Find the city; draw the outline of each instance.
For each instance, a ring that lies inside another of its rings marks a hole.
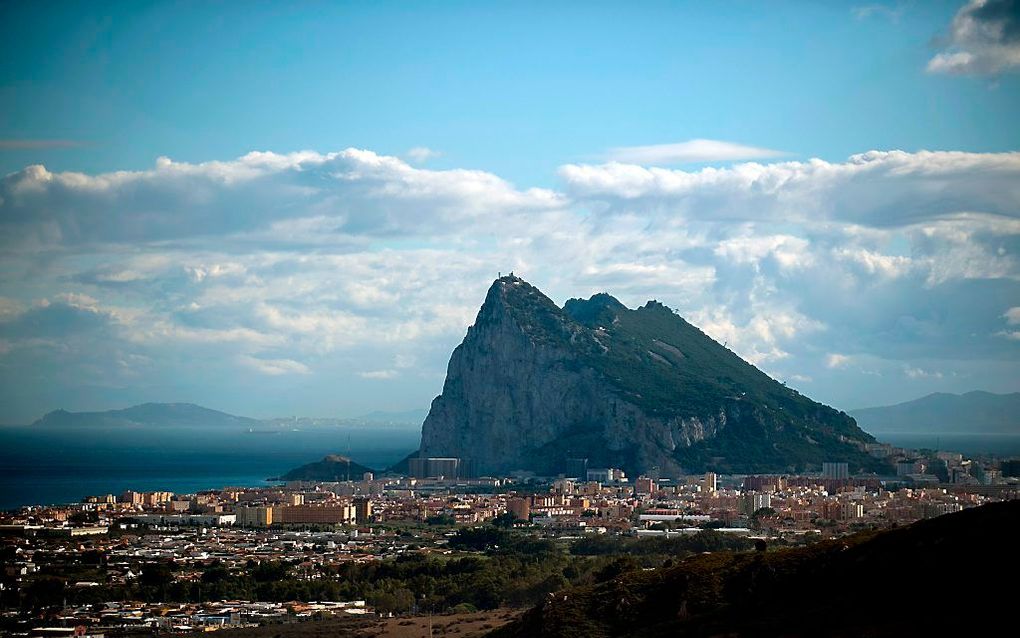
[[[632,539],[695,537],[710,532],[779,547],[804,544],[866,530],[900,526],[986,504],[1020,497],[1020,460],[969,459],[958,453],[907,450],[873,443],[868,452],[894,462],[898,476],[850,476],[845,462],[826,462],[821,473],[800,475],[697,475],[675,480],[644,476],[629,478],[616,468],[587,468],[583,458],[568,462],[585,477],[459,477],[470,464],[454,458],[427,458],[411,465],[419,476],[362,476],[360,480],[333,482],[291,481],[272,487],[215,489],[184,495],[158,491],[87,496],[73,505],[25,507],[0,517],[5,570],[2,593],[4,632],[55,635],[62,628],[79,627],[87,636],[190,631],[302,621],[326,617],[364,618],[412,613],[425,591],[401,595],[378,591],[367,599],[339,599],[345,566],[420,557],[446,557],[477,554],[490,547],[461,540],[457,530],[498,529],[574,547],[583,539]],[[215,599],[218,579],[241,573],[251,573],[257,585],[254,599]],[[306,585],[289,591],[268,587],[285,578]],[[147,591],[156,598],[144,603],[136,598]],[[511,604],[498,598],[489,602],[495,608]],[[434,612],[455,612],[455,604]]]
[[[1012,577],[1020,565],[1020,92],[1020,0],[466,2],[225,0],[215,2],[0,0],[0,638],[399,638],[883,638],[998,635],[1017,625]]]

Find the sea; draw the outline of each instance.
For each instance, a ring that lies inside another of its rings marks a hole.
[[[126,490],[146,491],[163,490],[181,494],[230,486],[245,487],[273,485],[267,480],[329,454],[342,454],[369,468],[384,469],[393,465],[419,447],[420,429],[407,427],[364,427],[324,426],[304,429],[236,430],[165,430],[139,429],[41,430],[28,427],[0,426],[0,511],[24,506],[78,502],[90,495],[119,494]],[[902,447],[955,451],[970,455],[1020,456],[1020,434],[948,434],[878,433],[878,440]]]
[[[981,434],[969,433],[927,433],[921,434],[914,432],[877,432],[873,434],[878,441],[909,449],[924,449],[962,453],[966,455],[992,455],[998,457],[1020,456],[1020,433],[985,433]]]
[[[342,454],[369,468],[386,469],[419,447],[420,429],[408,427],[314,427],[306,429],[276,428],[262,431],[181,429],[168,430],[111,428],[105,429],[41,431],[30,427],[0,426],[0,510],[24,506],[78,502],[90,495],[119,494],[126,490],[146,491],[163,490],[181,494],[231,486],[248,487],[274,484],[267,481],[303,464],[317,461],[328,454]]]

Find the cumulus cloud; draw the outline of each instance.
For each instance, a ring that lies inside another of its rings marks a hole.
[[[466,222],[496,227],[520,212],[561,208],[565,203],[561,195],[546,189],[521,190],[489,172],[461,169],[438,171],[415,168],[398,159],[354,148],[323,155],[308,151],[283,155],[265,152],[251,153],[235,160],[189,164],[160,158],[153,170],[89,175],[71,172],[53,173],[40,164],[6,176],[0,182],[0,224],[4,237],[27,247],[107,241],[117,242],[188,239],[272,230],[272,236],[282,239],[304,228],[310,236],[319,234],[391,237],[456,233]]]
[[[603,203],[603,210],[637,208],[692,220],[722,221],[843,222],[878,227],[892,227],[976,212],[1020,218],[1020,152],[996,153],[872,151],[850,157],[845,163],[832,163],[817,159],[804,162],[752,163],[690,171],[622,164],[566,165],[559,170],[568,192],[574,197]]]
[[[1014,71],[1020,68],[1020,0],[969,0],[955,15],[949,27],[942,50],[932,57],[927,66],[928,72],[958,75],[991,75]]]
[[[415,163],[420,164],[424,163],[431,159],[433,159],[442,155],[441,153],[427,147],[420,146],[418,147],[414,147],[408,150],[405,155],[409,160]]]
[[[620,163],[564,166],[559,189],[522,189],[491,173],[469,170],[422,170],[396,158],[350,149],[336,153],[253,153],[234,160],[193,164],[160,160],[152,170],[88,175],[31,167],[2,179],[0,195],[0,401],[13,415],[1,419],[27,421],[56,406],[74,407],[74,395],[121,405],[164,395],[218,405],[242,413],[357,414],[384,406],[410,408],[426,405],[441,388],[445,366],[497,272],[516,271],[559,301],[608,290],[632,308],[656,298],[776,378],[808,383],[813,396],[846,407],[908,398],[894,380],[915,391],[965,375],[971,387],[1001,388],[1020,375],[1020,341],[1013,338],[1020,284],[1020,161],[1017,154],[875,151],[838,161],[751,163],[688,172]],[[907,375],[912,369],[943,371],[944,377]]]
[[[662,165],[692,163],[718,162],[778,157],[787,154],[781,151],[723,141],[706,139],[694,139],[683,142],[664,144],[613,148],[607,154],[607,159],[616,162],[645,165]]]

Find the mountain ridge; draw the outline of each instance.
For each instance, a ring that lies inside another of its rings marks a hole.
[[[483,471],[495,472],[524,469],[554,474],[567,457],[583,457],[596,464],[622,467],[633,472],[658,471],[666,476],[712,468],[724,472],[801,470],[828,460],[847,460],[856,469],[878,467],[860,448],[872,440],[848,415],[811,400],[767,376],[656,300],[632,310],[604,292],[587,299],[571,299],[561,308],[539,290],[519,277],[507,276],[492,282],[474,323],[451,356],[443,392],[434,401],[423,425],[421,454],[428,456],[457,456],[476,459]]]
[[[245,427],[254,427],[262,424],[259,420],[230,414],[191,403],[162,403],[148,402],[120,409],[101,411],[89,411],[73,412],[62,409],[51,411],[31,424],[32,428],[132,427],[194,427],[205,426],[224,427],[228,426]]]
[[[253,428],[260,430],[299,427],[387,427],[392,428],[408,426],[419,427],[426,413],[423,409],[397,412],[376,411],[356,417],[276,417],[261,419],[235,415],[187,402],[148,402],[124,408],[95,411],[70,411],[63,409],[52,410],[27,426],[31,428],[146,427],[200,427],[204,426]],[[14,425],[7,427],[27,427]]]
[[[960,394],[937,392],[913,400],[891,405],[857,409],[849,411],[867,430],[879,433],[888,432],[918,432],[929,433],[1020,434],[1020,392],[1001,394],[978,390]]]

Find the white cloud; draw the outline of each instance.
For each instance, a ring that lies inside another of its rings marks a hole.
[[[399,354],[399,353],[394,356],[394,368],[399,369],[406,369],[413,368],[416,364],[417,360],[415,356],[406,354]]]
[[[282,400],[299,401],[307,413],[358,414],[392,401],[425,406],[440,390],[450,351],[461,340],[496,272],[514,270],[558,301],[608,290],[632,308],[656,298],[776,378],[810,381],[817,398],[855,407],[860,393],[892,395],[900,385],[912,394],[938,379],[907,376],[905,370],[971,370],[972,387],[1004,388],[1020,374],[1020,341],[1006,329],[1020,291],[1020,154],[872,151],[841,162],[783,162],[686,171],[618,164],[562,167],[562,190],[518,188],[495,175],[474,170],[426,171],[391,157],[351,149],[338,153],[250,154],[236,160],[190,164],[161,160],[153,170],[89,175],[29,168],[0,180],[0,402],[33,418],[83,390],[84,380],[100,379],[124,404],[156,387],[196,401],[246,388],[233,410],[245,414]],[[284,382],[305,388],[300,396],[276,390]],[[883,375],[885,385],[869,385],[868,372]]]
[[[893,227],[946,218],[967,213],[980,213],[1013,218],[1020,217],[1020,152],[996,153],[869,151],[838,164],[815,159],[804,162],[748,163],[722,168],[706,168],[693,172],[625,164],[565,165],[559,170],[568,192],[577,199],[601,202],[603,212],[639,208],[654,214],[709,221],[779,221],[783,223],[817,223],[831,221],[878,227]]]
[[[832,254],[838,259],[850,262],[860,266],[869,274],[885,277],[898,277],[909,271],[913,264],[911,257],[895,255],[887,255],[863,248],[836,248]]]
[[[955,15],[949,27],[944,49],[931,58],[927,66],[928,72],[958,75],[993,75],[1020,69],[1020,4],[1015,0],[969,0]]]
[[[607,159],[616,162],[645,165],[662,165],[711,162],[722,162],[738,160],[777,158],[788,154],[781,151],[709,139],[693,139],[684,142],[642,146],[620,147],[611,149],[607,154]]]
[[[861,20],[865,20],[876,16],[884,18],[896,24],[902,17],[906,9],[903,4],[889,5],[876,3],[851,7],[851,11],[856,19]]]
[[[274,376],[293,374],[299,374],[306,375],[312,372],[308,366],[300,362],[289,359],[264,359],[246,356],[240,358],[241,362],[245,365],[263,374]]]
[[[830,353],[826,356],[825,363],[827,368],[833,369],[846,367],[850,362],[851,358],[847,355],[836,353]]]
[[[442,155],[441,153],[432,149],[425,147],[413,147],[406,152],[405,155],[409,160],[417,164],[421,164]]]
[[[32,166],[0,179],[0,226],[6,239],[17,237],[18,242],[4,241],[9,249],[34,250],[41,246],[187,239],[274,230],[264,241],[313,240],[324,232],[334,237],[353,236],[391,237],[408,236],[438,236],[457,232],[467,223],[496,229],[515,215],[562,208],[567,200],[552,190],[536,188],[521,190],[489,172],[460,169],[437,171],[415,168],[398,159],[354,148],[324,155],[308,151],[288,154],[252,153],[228,162],[180,163],[162,157],[152,171],[124,171],[93,176],[80,173],[52,173],[42,166]]]
[[[788,235],[752,235],[734,237],[720,242],[714,250],[715,254],[737,264],[756,264],[767,257],[773,257],[781,268],[786,270],[809,267],[814,259],[809,250],[809,242],[805,239]]]
[[[942,372],[936,371],[931,371],[916,367],[908,366],[904,368],[904,374],[911,379],[942,379],[943,375]]]
[[[384,369],[380,370],[376,370],[359,372],[357,375],[365,379],[380,380],[386,380],[395,378],[398,374],[398,370],[388,369]]]

